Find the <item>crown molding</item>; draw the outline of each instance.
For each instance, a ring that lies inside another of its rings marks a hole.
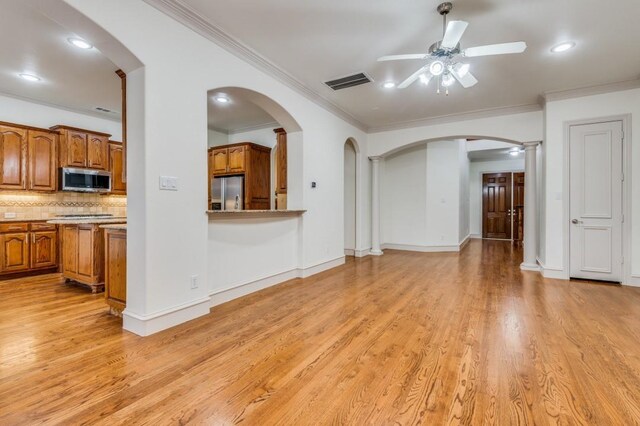
[[[52,108],[66,111],[87,116],[90,116],[117,123],[121,123],[120,113],[116,116],[111,116],[91,110],[77,109],[58,104],[19,95],[7,92],[0,91],[0,96],[7,97],[26,102],[40,105]]]
[[[274,121],[274,122],[251,126],[243,127],[244,128],[233,129],[229,131],[229,135],[237,134],[242,133],[266,129],[274,129],[282,126],[279,123]]]
[[[591,86],[566,90],[545,92],[542,96],[545,102],[551,102],[601,94],[640,88],[640,78],[605,84]]]
[[[368,133],[379,133],[383,132],[410,128],[419,127],[463,121],[501,116],[518,114],[530,112],[541,111],[542,107],[537,103],[524,105],[505,107],[477,110],[468,112],[445,115],[423,119],[413,120],[375,127],[368,129]]]
[[[367,126],[350,114],[329,100],[308,87],[291,75],[249,47],[228,35],[219,28],[210,23],[207,19],[191,8],[178,0],[143,0],[148,4],[223,48],[229,52],[252,65],[291,88],[308,99],[335,115],[363,131],[367,132]]]

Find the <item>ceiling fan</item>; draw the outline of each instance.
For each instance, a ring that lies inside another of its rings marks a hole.
[[[468,25],[466,21],[452,21],[447,24],[447,16],[453,8],[452,2],[444,2],[437,7],[438,13],[443,16],[443,39],[431,45],[427,53],[392,55],[380,57],[377,61],[412,60],[426,60],[427,64],[423,66],[401,83],[398,88],[403,89],[409,86],[418,79],[426,85],[435,77],[438,81],[437,93],[440,94],[440,86],[444,87],[448,96],[448,89],[456,80],[465,88],[470,88],[479,82],[470,72],[470,64],[459,61],[460,57],[474,57],[507,54],[522,53],[528,48],[524,41],[472,47],[462,50],[459,43]]]

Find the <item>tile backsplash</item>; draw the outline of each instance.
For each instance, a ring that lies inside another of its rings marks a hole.
[[[49,194],[45,193],[28,193],[22,192],[0,191],[0,220],[4,219],[7,213],[15,213],[15,219],[46,219],[65,214],[109,214],[122,217],[126,216],[127,196],[113,195],[103,195],[84,193],[58,192]]]

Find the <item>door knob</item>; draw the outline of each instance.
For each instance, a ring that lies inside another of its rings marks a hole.
[[[578,224],[582,222],[577,219],[572,219],[572,224]]]

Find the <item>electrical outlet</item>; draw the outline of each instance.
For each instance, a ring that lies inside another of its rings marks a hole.
[[[4,218],[7,219],[13,219],[17,217],[17,214],[13,212],[5,212],[4,214]]]
[[[197,289],[198,287],[198,276],[196,275],[192,275],[190,279],[191,285],[191,289]]]

